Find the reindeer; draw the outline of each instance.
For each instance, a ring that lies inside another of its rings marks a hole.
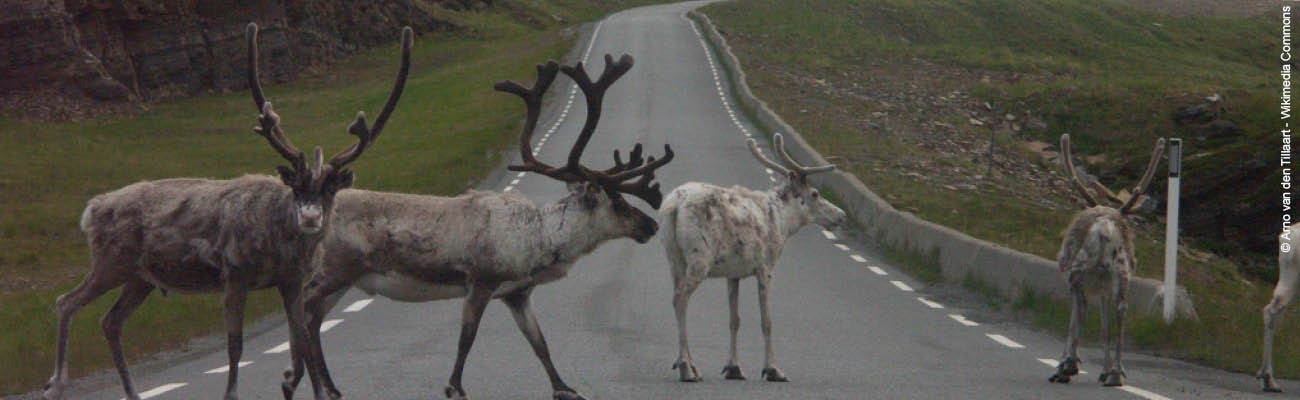
[[[1123,328],[1126,309],[1128,285],[1136,264],[1132,231],[1125,217],[1130,213],[1149,186],[1164,149],[1165,142],[1163,138],[1158,139],[1146,168],[1131,197],[1118,209],[1100,204],[1079,178],[1073,163],[1069,135],[1064,133],[1059,141],[1065,166],[1071,178],[1071,186],[1087,204],[1087,208],[1078,213],[1064,233],[1065,237],[1057,257],[1059,269],[1066,279],[1073,300],[1068,339],[1064,351],[1063,360],[1049,382],[1068,383],[1079,371],[1080,360],[1077,353],[1081,326],[1085,321],[1088,296],[1100,297],[1103,303],[1101,310],[1102,335],[1104,339],[1104,371],[1098,378],[1106,386],[1122,386],[1126,374],[1122,364]],[[1114,357],[1112,362],[1112,323],[1114,330]]]
[[[68,386],[66,365],[68,334],[74,313],[109,290],[123,286],[117,302],[100,321],[127,398],[139,399],[123,356],[119,337],[123,323],[155,288],[179,292],[224,292],[225,319],[228,337],[229,373],[225,399],[236,399],[238,363],[242,353],[243,308],[248,291],[274,287],[279,290],[291,321],[297,315],[293,306],[325,233],[329,231],[337,192],[352,185],[354,172],[345,168],[370,147],[393,111],[402,92],[409,68],[409,54],[413,33],[409,27],[402,29],[402,63],[394,88],[373,127],[368,127],[361,112],[348,130],[360,140],[325,162],[320,146],[314,150],[314,164],[286,138],[271,104],[264,97],[258,77],[257,25],[249,23],[246,34],[249,48],[248,78],[253,100],[260,113],[260,126],[254,128],[292,167],[278,166],[279,178],[252,174],[228,180],[182,178],[140,182],[90,199],[81,217],[80,228],[87,234],[92,254],[92,269],[81,284],[55,301],[59,321],[54,374],[45,387],[44,397],[58,400]]]
[[[1263,361],[1257,377],[1262,383],[1262,390],[1266,392],[1282,392],[1275,382],[1272,371],[1272,349],[1274,329],[1285,311],[1295,298],[1297,293],[1297,285],[1300,281],[1300,261],[1295,252],[1296,247],[1300,242],[1300,223],[1289,227],[1279,236],[1279,278],[1275,288],[1273,298],[1263,309],[1264,329]]]
[[[331,380],[322,352],[318,328],[327,309],[322,299],[352,284],[365,292],[407,302],[424,302],[465,297],[457,358],[444,395],[454,399],[468,399],[460,379],[484,309],[491,299],[500,299],[509,307],[517,324],[539,358],[551,382],[555,399],[570,400],[585,398],[562,380],[551,361],[548,347],[529,303],[534,287],[563,278],[575,261],[609,240],[627,237],[644,244],[657,232],[657,222],[625,201],[622,194],[630,194],[657,208],[662,198],[658,184],[650,185],[654,171],[674,159],[672,149],[665,144],[663,158],[642,160],[640,145],[635,146],[626,165],[616,150],[614,167],[598,172],[579,163],[599,120],[603,96],[609,86],[633,66],[633,58],[625,54],[617,63],[607,54],[604,73],[593,83],[580,63],[573,67],[560,67],[554,61],[538,66],[538,79],[531,89],[509,81],[497,83],[494,89],[521,96],[528,112],[519,142],[522,165],[511,165],[508,170],[534,172],[568,184],[570,196],[541,208],[515,194],[475,191],[453,198],[350,190],[339,193],[335,226],[324,239],[324,260],[304,289],[303,303],[305,323],[307,367],[317,399],[342,397]],[[560,70],[576,82],[587,100],[587,118],[564,166],[553,167],[535,159],[529,145],[539,117],[542,97]]]
[[[705,278],[727,278],[730,310],[730,357],[722,372],[726,379],[744,380],[737,358],[737,335],[739,328],[738,301],[739,281],[744,278],[756,275],[762,328],[765,342],[765,364],[761,374],[770,382],[787,382],[787,378],[776,366],[773,354],[768,296],[773,271],[787,239],[811,222],[832,229],[847,220],[845,213],[820,195],[808,182],[808,175],[834,170],[835,166],[806,167],[793,160],[785,150],[781,134],[774,136],[774,150],[790,168],[764,157],[753,139],[747,141],[749,149],[760,163],[786,177],[787,182],[765,192],[735,186],[729,189],[703,183],[689,182],[675,189],[666,197],[659,221],[666,228],[662,239],[670,265],[675,290],[673,300],[679,331],[679,359],[673,364],[683,382],[699,382],[700,377],[691,357],[687,340],[686,313],[690,296]]]

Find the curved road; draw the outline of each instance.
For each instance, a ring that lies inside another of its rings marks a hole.
[[[1254,378],[1142,355],[1127,355],[1128,389],[1103,388],[1096,380],[1100,350],[1084,348],[1085,373],[1068,386],[1047,383],[1063,345],[1059,338],[1034,331],[983,310],[978,301],[943,288],[928,288],[889,265],[869,243],[853,239],[853,232],[825,232],[813,225],[790,240],[776,273],[772,301],[777,361],[792,382],[770,383],[758,380],[763,358],[753,279],[742,284],[741,366],[750,381],[723,381],[718,373],[725,361],[728,336],[724,280],[707,281],[692,299],[689,319],[693,352],[705,382],[680,384],[670,367],[677,355],[676,328],[671,303],[670,278],[662,247],[656,240],[641,246],[630,240],[611,241],[580,261],[567,278],[535,290],[534,305],[559,370],[566,381],[592,399],[747,399],[978,398],[1023,399],[1246,398],[1259,396]],[[588,27],[572,57],[589,56],[593,77],[603,68],[603,55],[629,53],[636,57],[636,66],[609,91],[600,127],[587,152],[587,163],[610,165],[609,152],[645,142],[656,156],[665,142],[674,144],[678,158],[658,173],[665,192],[689,180],[761,188],[773,184],[768,174],[751,158],[742,141],[755,129],[730,107],[735,101],[720,94],[725,84],[696,27],[681,15],[701,1],[626,10]],[[333,375],[343,393],[353,399],[439,399],[454,362],[462,301],[416,304],[397,303],[383,298],[369,299],[354,289],[331,314],[323,339]],[[495,301],[488,309],[466,369],[465,388],[476,399],[548,399],[551,393],[545,374],[505,308]],[[153,399],[220,398],[224,388],[225,347],[208,353],[187,355],[156,368],[137,368],[137,386]],[[286,328],[282,325],[246,339],[239,393],[243,399],[279,399],[280,373],[288,363]],[[562,161],[582,123],[585,104],[566,77],[559,78],[539,127],[538,158]],[[564,185],[544,177],[499,171],[488,188],[519,191],[538,204],[563,197]],[[115,379],[102,380],[92,392],[76,392],[71,398],[118,399],[122,393]],[[305,380],[296,398],[310,398],[310,387]],[[1300,393],[1300,384],[1288,381],[1282,387]]]

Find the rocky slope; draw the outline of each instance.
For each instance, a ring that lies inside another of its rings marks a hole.
[[[290,79],[306,69],[325,64],[364,48],[394,42],[400,26],[409,25],[421,34],[462,28],[437,16],[448,11],[471,11],[492,6],[492,1],[470,0],[323,1],[243,0],[232,1],[196,0],[0,0],[0,107],[22,118],[53,119],[84,117],[109,109],[128,107],[150,100],[186,96],[205,91],[239,88],[245,83],[242,71],[246,55],[242,29],[250,20],[262,26],[263,78],[274,81]]]

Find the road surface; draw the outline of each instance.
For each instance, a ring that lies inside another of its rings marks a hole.
[[[1101,351],[1089,347],[1083,352],[1086,373],[1067,386],[1047,383],[1064,342],[987,312],[977,302],[943,289],[928,288],[892,267],[871,244],[855,239],[853,232],[826,232],[812,225],[790,240],[776,273],[772,300],[777,361],[792,382],[770,383],[758,379],[763,360],[753,279],[742,282],[741,366],[749,381],[724,381],[718,373],[725,362],[728,337],[725,281],[708,280],[692,299],[689,317],[693,355],[705,381],[681,384],[671,366],[678,354],[668,266],[658,239],[641,246],[630,240],[611,241],[578,262],[566,279],[536,289],[532,300],[559,371],[569,384],[593,399],[831,399],[898,398],[1025,399],[1248,398],[1259,396],[1257,382],[1248,375],[1221,372],[1166,359],[1126,354],[1129,387],[1104,389],[1096,380]],[[588,164],[610,165],[609,152],[644,142],[655,156],[670,142],[677,152],[677,159],[657,173],[666,191],[690,180],[765,189],[774,179],[749,155],[743,140],[757,132],[734,107],[716,57],[707,52],[699,32],[682,14],[703,3],[691,2],[626,10],[586,27],[572,57],[588,56],[593,77],[603,69],[605,53],[634,55],[636,66],[607,93],[601,126],[586,152]],[[413,305],[368,297],[354,289],[327,319],[323,340],[333,376],[343,393],[353,399],[439,399],[454,362],[462,303],[458,300]],[[542,369],[504,306],[494,302],[488,309],[465,371],[464,388],[476,399],[547,399],[552,392]],[[137,368],[137,387],[152,399],[216,399],[222,395],[226,379],[224,346],[204,353],[186,355],[157,368]],[[244,399],[278,399],[281,371],[288,365],[287,329],[281,325],[246,339],[239,394]],[[584,120],[584,101],[563,75],[553,88],[537,133],[539,159],[561,163]],[[516,191],[541,204],[565,195],[564,185],[539,175],[498,171],[487,187]],[[115,378],[80,384],[70,399],[118,399],[123,394]],[[310,387],[305,380],[296,398],[310,398]],[[1300,384],[1288,381],[1282,387],[1300,393]]]

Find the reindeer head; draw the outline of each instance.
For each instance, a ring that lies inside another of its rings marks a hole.
[[[795,161],[785,150],[782,135],[778,133],[773,137],[773,151],[778,154],[790,168],[786,168],[780,164],[765,157],[754,139],[748,139],[747,144],[755,158],[765,166],[781,174],[787,179],[786,183],[777,188],[778,198],[788,210],[794,210],[802,225],[811,222],[829,229],[837,228],[847,221],[846,213],[823,197],[818,190],[811,185],[808,180],[809,175],[833,170],[836,166],[832,164],[816,167],[807,167]]]
[[[260,113],[258,118],[260,126],[255,127],[254,131],[268,140],[269,144],[289,162],[290,166],[278,166],[277,170],[283,183],[292,189],[294,219],[298,229],[307,234],[315,234],[324,230],[332,212],[335,193],[352,185],[355,176],[346,166],[357,159],[373,142],[382,130],[401,96],[408,73],[413,32],[410,27],[403,28],[401,37],[402,47],[402,63],[393,89],[383,109],[372,127],[367,127],[364,112],[359,112],[355,120],[348,129],[349,133],[358,137],[360,141],[325,161],[321,147],[316,147],[310,166],[304,153],[296,148],[285,135],[279,123],[280,118],[263,94],[258,75],[257,25],[250,22],[246,31],[249,53],[247,70],[249,85],[254,102]]]
[[[669,145],[664,145],[665,155],[657,161],[653,156],[643,160],[641,147],[638,143],[629,155],[629,161],[624,164],[618,151],[614,152],[615,166],[605,170],[593,170],[580,164],[580,158],[598,123],[604,93],[612,83],[626,73],[633,65],[632,56],[624,55],[616,63],[610,55],[605,55],[605,68],[598,80],[593,83],[580,62],[573,66],[560,67],[554,60],[537,66],[538,78],[532,88],[526,88],[515,82],[505,81],[495,84],[494,89],[519,95],[526,102],[527,116],[520,139],[521,165],[510,165],[508,170],[535,172],[566,183],[572,195],[565,200],[580,204],[582,211],[590,214],[594,229],[620,237],[627,237],[644,244],[657,232],[658,226],[654,219],[627,203],[622,194],[628,194],[641,199],[657,210],[663,197],[657,182],[653,184],[655,170],[667,164],[675,156]],[[560,70],[572,78],[583,92],[587,103],[587,114],[585,123],[563,167],[553,167],[535,159],[530,147],[532,135],[539,117],[542,98]]]
[[[1133,189],[1131,196],[1119,209],[1120,214],[1129,214],[1148,188],[1165,147],[1165,138],[1159,138],[1156,142],[1151,157],[1141,179]],[[1079,178],[1072,160],[1072,151],[1069,134],[1063,134],[1060,139],[1060,145],[1065,166],[1068,171],[1071,185],[1074,189],[1085,201],[1089,208],[1096,207],[1100,204]]]

